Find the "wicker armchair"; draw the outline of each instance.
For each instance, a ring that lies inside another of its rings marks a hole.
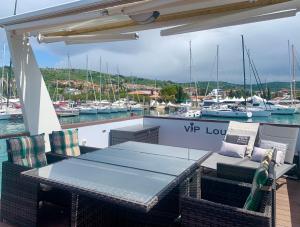
[[[251,190],[251,184],[247,183],[234,181],[215,177],[203,176],[201,180],[201,199],[192,198],[188,196],[181,197],[181,220],[182,226],[195,226],[193,227],[207,226],[214,227],[212,226],[220,227],[229,226],[227,227],[239,226],[243,227],[248,226],[264,227],[271,226],[272,222],[272,195],[270,191],[265,191],[263,197],[260,208],[258,212],[251,211],[243,209],[243,206]]]
[[[50,189],[45,186],[39,184],[32,181],[29,181],[21,177],[21,173],[25,171],[30,170],[30,168],[14,164],[9,161],[5,161],[2,165],[2,179],[1,202],[1,220],[17,226],[29,226],[27,227],[39,226],[40,208],[40,202],[43,201],[54,203],[68,210],[70,209],[66,206],[70,206],[71,195],[66,192],[56,189],[52,188]],[[49,159],[49,164],[62,159],[60,158],[56,159],[52,156],[50,161]],[[48,160],[48,154],[47,157]]]

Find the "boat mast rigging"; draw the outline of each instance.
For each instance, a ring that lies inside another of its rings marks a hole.
[[[242,48],[243,64],[243,75],[244,79],[243,77],[244,81],[244,93],[245,105],[246,110],[247,108],[247,103],[246,88],[246,74],[245,59],[245,46],[244,41],[244,37],[242,34],[241,38],[242,36]]]

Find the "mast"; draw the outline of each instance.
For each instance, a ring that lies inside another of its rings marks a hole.
[[[70,70],[71,66],[70,61],[70,56],[68,52],[67,56],[68,60],[67,64],[68,70],[68,85],[70,90],[70,88],[71,88],[71,84],[70,80],[71,76],[71,68]],[[71,92],[69,91],[69,106],[70,104],[71,96]]]
[[[247,104],[246,89],[246,75],[245,60],[245,48],[244,41],[244,37],[242,34],[242,47],[243,63],[243,68],[244,84],[244,94],[245,104],[245,108],[247,108]]]
[[[86,90],[86,101],[88,101],[88,83],[89,79],[88,64],[88,54],[86,57],[86,85],[87,83]]]
[[[102,72],[101,74],[102,66],[102,59],[100,55],[99,64],[99,71],[100,75],[99,80],[99,98],[101,104],[102,98]]]
[[[217,104],[219,104],[219,45],[217,45]]]
[[[115,94],[113,87],[111,76],[110,74],[109,76],[109,70],[108,63],[106,64],[107,68],[107,74],[109,78],[110,83],[113,95],[113,100],[115,103],[116,99]]]
[[[250,90],[251,100],[253,96],[253,91],[252,76],[251,64],[250,55],[250,50],[248,49],[249,56],[248,61],[249,59],[249,69],[250,83]]]
[[[293,68],[292,72],[293,71],[292,83],[293,85],[292,84],[293,90],[293,103],[296,97],[296,69],[295,54],[295,49],[293,44],[292,46],[292,54],[293,60],[292,62]]]
[[[290,42],[288,39],[288,52],[289,58],[288,56],[289,64],[289,72],[291,80],[290,85],[290,96],[291,104],[293,105],[294,100],[293,93],[293,76],[292,72],[291,57]]]
[[[118,78],[117,76],[118,84],[118,99],[120,102],[120,80],[119,76],[120,76],[119,66],[117,66],[117,70]]]
[[[192,48],[191,50],[192,43],[190,39],[189,44],[189,54],[190,60],[189,58],[190,64],[189,70],[190,82],[190,88],[189,86],[190,95],[192,95]]]

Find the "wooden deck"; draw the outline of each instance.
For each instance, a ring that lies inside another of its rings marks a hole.
[[[276,220],[277,218],[276,226],[279,227],[299,227],[300,225],[300,181],[289,180],[283,179],[279,179],[277,187],[278,187],[276,195]]]
[[[300,227],[300,181],[288,180],[282,178],[278,181],[277,186],[278,187],[276,195],[276,227]],[[50,215],[49,220],[45,220],[46,225],[45,223],[44,227],[60,227],[67,226],[67,221],[66,217],[62,217],[61,215]],[[11,225],[4,223],[0,223],[0,227],[12,227]]]

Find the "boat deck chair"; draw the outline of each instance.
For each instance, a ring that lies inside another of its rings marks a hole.
[[[275,171],[276,179],[280,178],[288,172],[296,167],[296,164],[294,164],[294,158],[297,148],[297,144],[299,132],[299,128],[297,127],[290,127],[274,125],[263,125],[260,127],[259,134],[259,139],[262,140],[267,140],[280,143],[287,144],[287,151],[285,156],[285,160],[284,164],[275,166]],[[251,161],[250,159],[246,159],[236,164],[240,166],[256,168],[261,164],[258,162]]]
[[[252,151],[256,142],[260,123],[247,123],[232,121],[230,121],[224,140],[225,142],[226,140],[227,135],[231,135],[248,136],[250,137],[249,142],[248,140],[247,152],[251,154]],[[241,158],[231,157],[222,155],[216,152],[215,152],[204,162],[200,166],[207,169],[216,170],[217,168],[217,163],[222,163],[236,165],[243,161],[245,159]]]

